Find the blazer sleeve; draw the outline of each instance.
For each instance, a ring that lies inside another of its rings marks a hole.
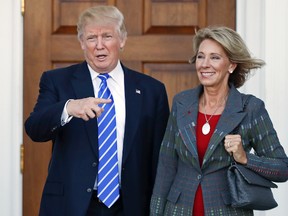
[[[157,99],[158,103],[157,108],[156,121],[155,119],[154,129],[153,144],[154,142],[153,148],[152,165],[151,170],[153,174],[153,183],[154,183],[156,175],[156,170],[158,162],[160,146],[164,135],[170,111],[169,108],[168,99],[166,91],[164,84],[161,84],[161,87],[159,93],[160,93]]]
[[[150,206],[150,216],[158,216],[163,215],[167,197],[170,189],[173,182],[174,177],[176,173],[177,163],[178,157],[174,147],[175,143],[176,129],[176,111],[175,106],[173,101],[172,110],[169,117],[168,122],[162,144],[160,150],[156,179],[155,182],[152,196]]]
[[[247,129],[248,132],[249,142],[253,149],[254,149],[255,153],[247,153],[248,160],[247,167],[248,167],[266,178],[276,182],[282,182],[287,181],[288,177],[288,159],[282,146],[279,141],[278,137],[268,113],[265,107],[264,102],[254,96],[253,98],[247,107],[248,117],[250,114],[250,120],[249,124],[241,126],[243,130]]]

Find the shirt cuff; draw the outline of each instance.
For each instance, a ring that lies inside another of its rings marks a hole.
[[[63,126],[68,123],[69,123],[72,118],[73,118],[73,116],[69,115],[67,111],[67,105],[71,100],[70,98],[65,104],[65,105],[62,112],[61,119],[61,126]]]

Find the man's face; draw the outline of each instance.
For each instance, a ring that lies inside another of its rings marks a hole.
[[[81,47],[84,52],[85,58],[88,63],[96,72],[101,73],[106,73],[112,71],[116,66],[119,59],[120,54],[120,50],[125,46],[126,39],[121,39],[117,31],[115,26],[111,24],[109,25],[100,25],[91,23],[86,25],[84,29],[83,34],[80,40]]]

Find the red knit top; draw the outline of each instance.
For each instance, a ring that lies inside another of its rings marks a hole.
[[[210,132],[206,135],[205,136],[202,132],[202,127],[206,122],[205,116],[202,112],[198,112],[198,116],[196,129],[196,133],[197,147],[198,155],[200,166],[202,166],[203,159],[207,148],[211,137],[214,132],[215,129],[219,119],[221,115],[215,115],[209,120],[210,128]],[[204,204],[203,200],[201,184],[199,184],[199,185],[196,192],[193,209],[193,216],[203,216],[205,215],[204,208]],[[206,115],[207,119],[209,119],[211,115]]]

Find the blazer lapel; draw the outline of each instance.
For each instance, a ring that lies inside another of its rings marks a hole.
[[[207,149],[204,157],[203,162],[202,169],[204,169],[207,163],[207,162],[215,150],[218,146],[219,145],[223,145],[223,141],[226,135],[229,134],[236,134],[238,131],[238,127],[242,120],[246,115],[246,114],[243,110],[243,105],[241,93],[236,90],[234,86],[232,86],[230,90],[229,97],[228,97],[225,109],[222,114],[217,125],[215,130],[211,138]],[[225,151],[224,148],[223,146],[223,151]]]
[[[81,63],[78,68],[74,73],[74,75],[71,81],[77,100],[78,99],[90,97],[95,97],[94,92],[93,85],[87,64],[86,62]],[[92,148],[97,157],[98,157],[98,129],[97,118],[94,118],[84,122]]]
[[[185,145],[188,150],[192,155],[192,156],[195,161],[195,163],[199,165],[198,167],[200,170],[200,166],[198,156],[196,138],[196,128],[198,113],[198,107],[199,95],[202,90],[202,86],[200,86],[195,90],[193,91],[189,90],[179,94],[178,96],[177,105],[176,103],[177,109],[177,122],[179,130],[180,135]]]

